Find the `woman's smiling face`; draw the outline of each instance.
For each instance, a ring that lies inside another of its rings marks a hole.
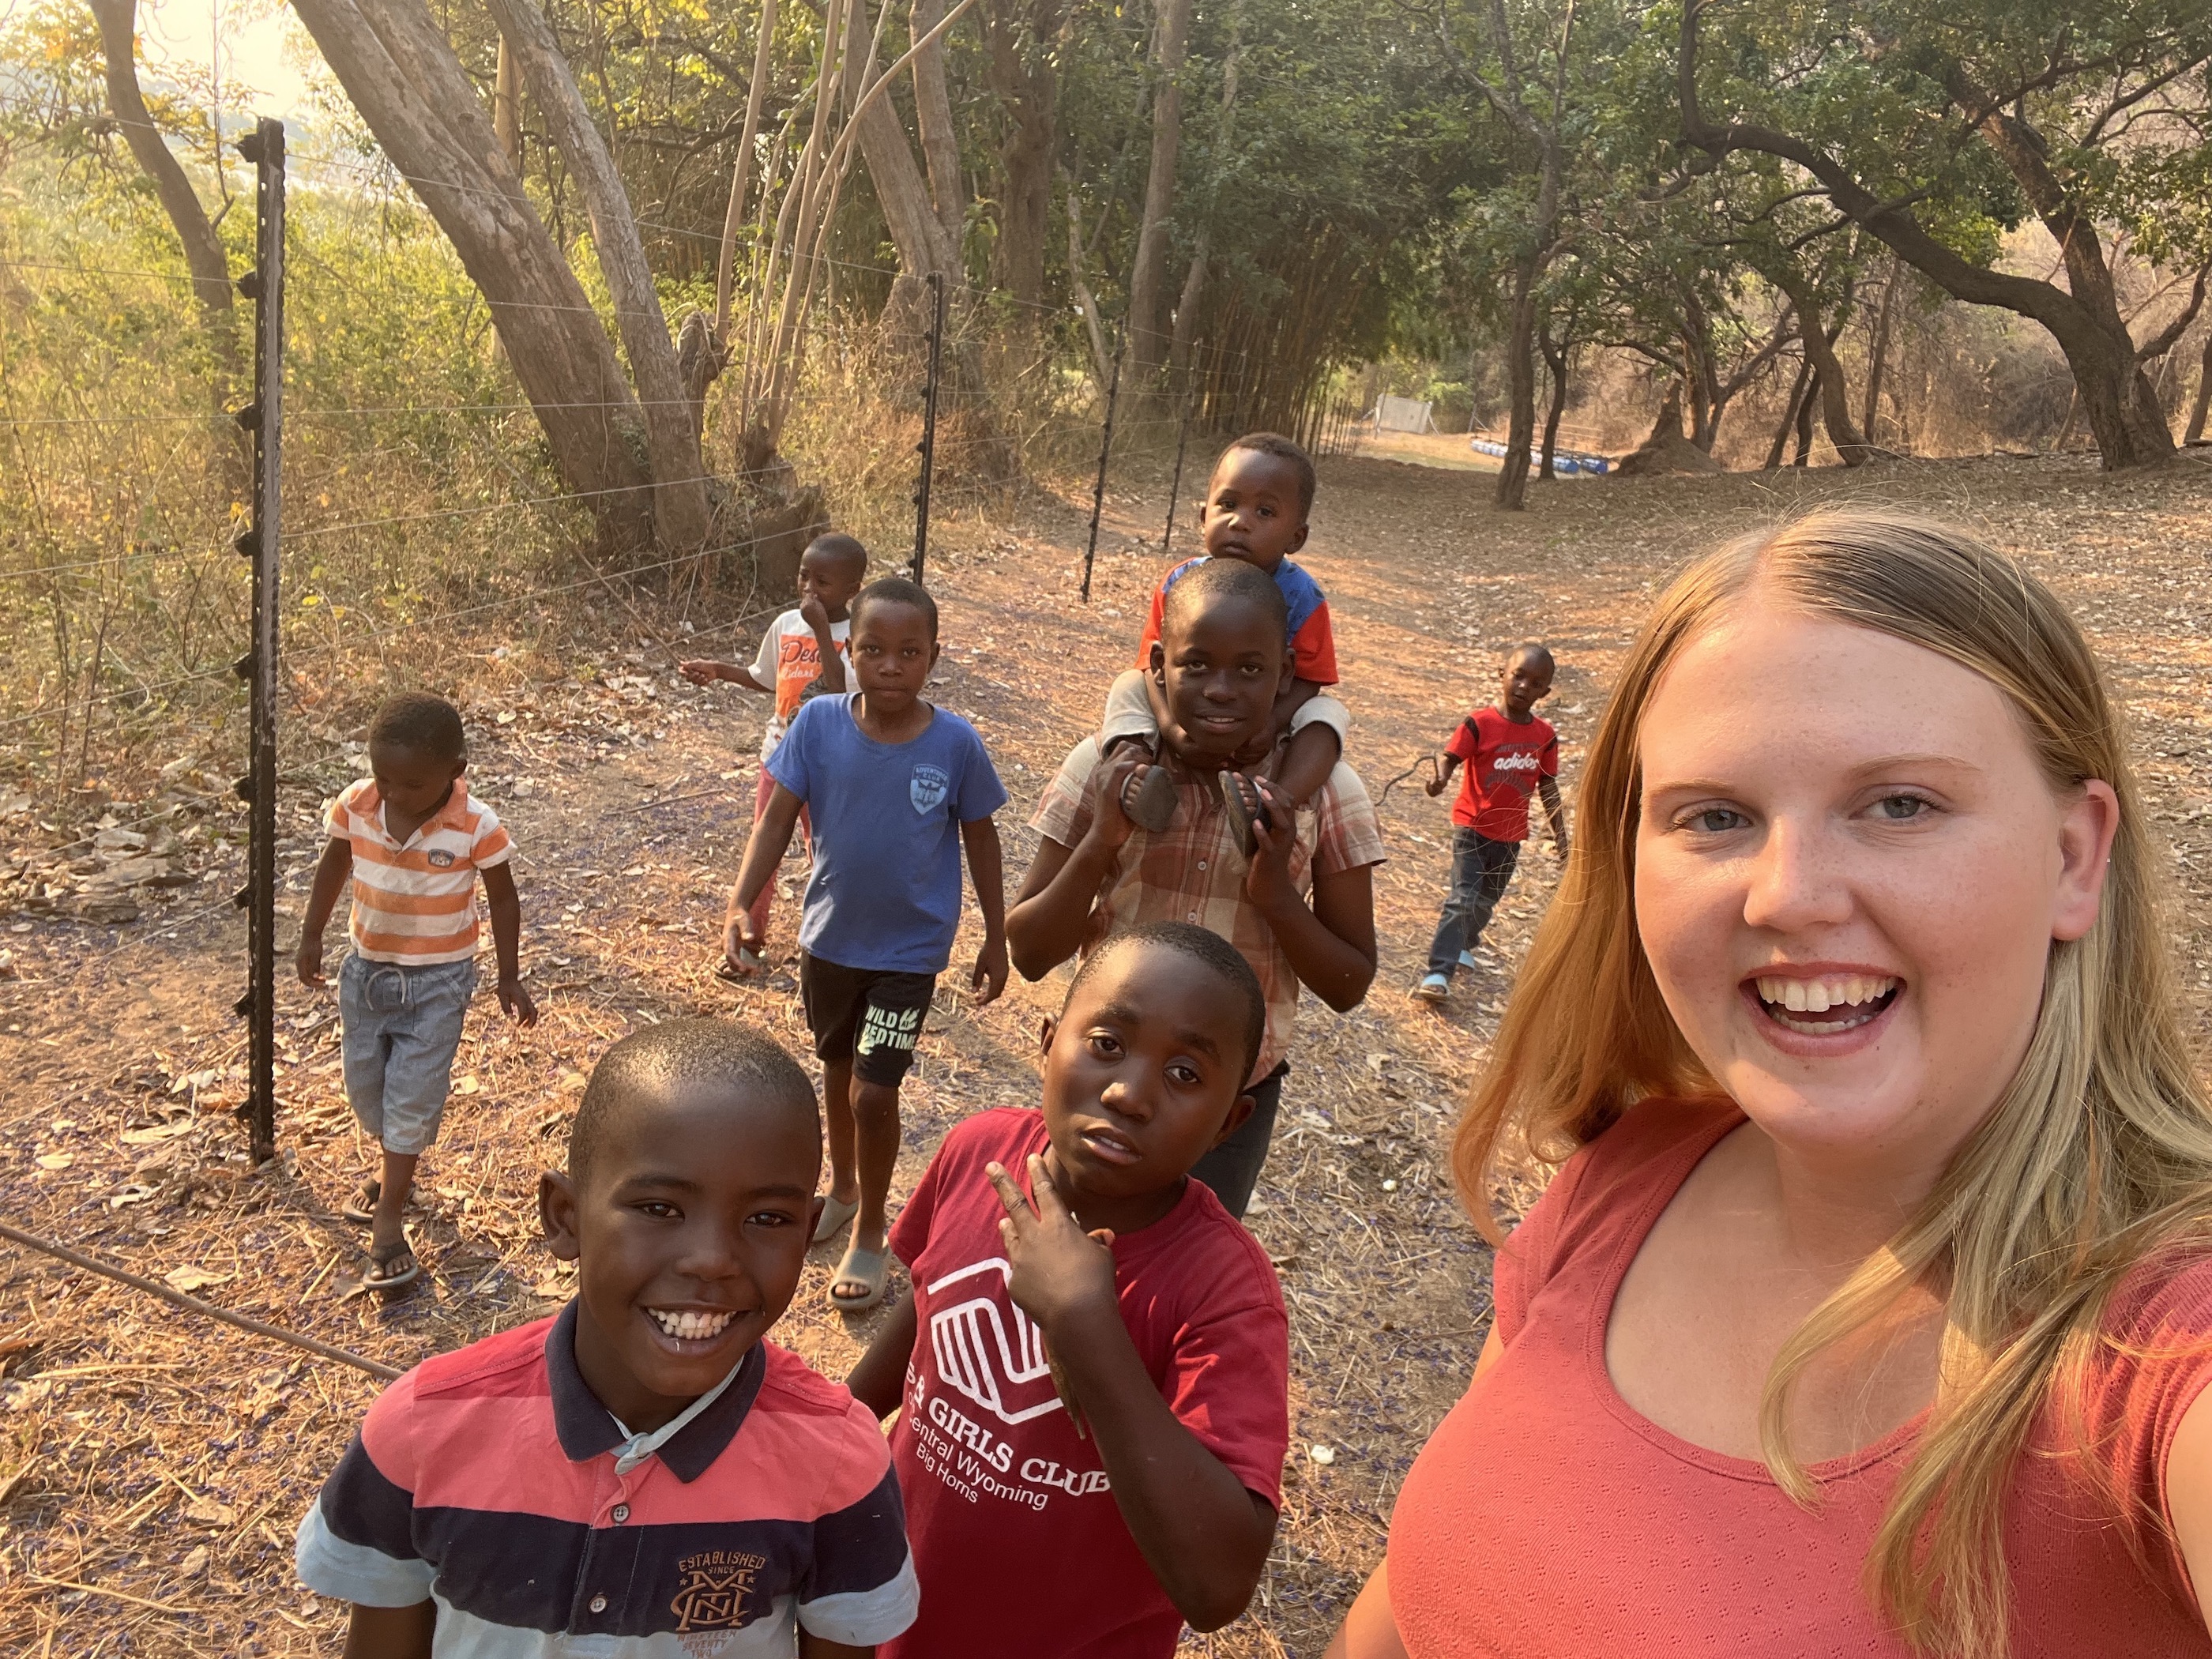
[[[2018,715],[1993,683],[1947,657],[1895,637],[1764,602],[1755,591],[1680,649],[1645,707],[1638,739],[1642,780],[1634,887],[1637,923],[1662,996],[1692,1050],[1746,1114],[1783,1146],[1853,1163],[1901,1159],[1931,1181],[2016,1072],[2034,1028],[2051,940],[2081,937],[2094,921],[2118,807],[2109,786],[2094,781],[2062,795],[2045,778]]]

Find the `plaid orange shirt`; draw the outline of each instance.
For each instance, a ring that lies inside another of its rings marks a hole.
[[[1179,921],[1199,925],[1228,940],[1243,955],[1258,976],[1267,1003],[1267,1033],[1250,1080],[1262,1079],[1288,1052],[1300,984],[1271,927],[1244,896],[1248,865],[1211,775],[1179,783],[1176,817],[1168,830],[1156,836],[1137,828],[1121,849],[1116,874],[1093,908],[1084,948],[1085,954],[1111,927],[1157,921]],[[1309,895],[1315,877],[1381,863],[1386,856],[1373,804],[1356,773],[1340,762],[1310,809],[1298,813],[1290,876],[1300,896]],[[1072,849],[1085,835],[1094,816],[1093,775],[1101,759],[1095,738],[1077,744],[1043,794],[1030,825],[1041,834]],[[1259,772],[1271,777],[1284,752],[1280,745]]]

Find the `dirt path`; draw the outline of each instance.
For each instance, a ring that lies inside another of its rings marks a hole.
[[[727,690],[684,687],[647,644],[588,661],[505,664],[469,706],[477,790],[510,820],[522,851],[526,967],[549,1014],[532,1034],[498,1028],[483,998],[415,1225],[434,1276],[422,1292],[388,1309],[343,1292],[361,1267],[360,1237],[333,1212],[368,1164],[342,1098],[328,1002],[286,988],[282,1167],[251,1173],[232,1119],[242,1044],[226,1006],[243,981],[241,925],[227,915],[185,922],[234,882],[235,849],[191,842],[200,878],[154,921],[114,930],[21,915],[0,919],[16,979],[1,981],[0,1214],[397,1365],[550,1310],[567,1283],[535,1245],[534,1187],[596,1054],[637,1023],[690,1012],[732,1011],[805,1048],[789,980],[734,992],[709,975],[721,899],[748,826],[762,708]],[[2212,741],[2205,712],[2212,534],[2204,471],[2113,483],[2069,463],[1921,465],[1874,473],[1560,485],[1517,519],[1492,514],[1484,475],[1358,459],[1327,464],[1308,563],[1330,592],[1356,724],[1352,757],[1376,792],[1491,693],[1501,651],[1524,636],[1548,640],[1562,662],[1550,714],[1562,730],[1570,785],[1619,652],[1654,585],[1690,553],[1801,501],[1844,495],[1915,502],[1962,517],[2033,558],[2081,609],[2136,719],[2151,805],[2178,848],[2185,893],[2178,922],[2202,1019],[2212,915]],[[1407,1003],[1441,896],[1449,823],[1409,781],[1382,809],[1392,858],[1377,879],[1383,965],[1367,1006],[1340,1018],[1307,1000],[1277,1144],[1250,1220],[1279,1268],[1293,1317],[1295,1435],[1275,1560],[1254,1614],[1194,1651],[1316,1655],[1356,1581],[1377,1559],[1395,1494],[1418,1446],[1460,1393],[1488,1323],[1488,1255],[1462,1214],[1445,1167],[1450,1117],[1557,872],[1547,846],[1526,859],[1489,937],[1501,967],[1469,976],[1442,1016]],[[191,1321],[10,1251],[0,1272],[0,1643],[18,1652],[198,1651],[310,1653],[328,1642],[340,1614],[293,1586],[290,1530],[374,1391],[368,1378]],[[1072,501],[1037,499],[1009,526],[945,524],[931,580],[945,606],[941,700],[977,721],[1014,798],[1004,816],[1010,884],[1030,859],[1029,808],[1133,646],[1158,558],[1164,477],[1113,495],[1091,607],[1076,604],[1084,520]],[[1057,1004],[1059,975],[977,1011],[955,989],[975,941],[963,935],[908,1090],[903,1193],[947,1127],[978,1107],[1029,1100],[1036,1020]],[[779,1338],[836,1376],[870,1334],[823,1305],[832,1254],[819,1250]],[[315,846],[314,803],[349,775],[343,757],[311,772],[288,799],[287,904],[295,915]]]

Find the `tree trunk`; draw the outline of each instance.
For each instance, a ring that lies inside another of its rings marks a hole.
[[[1151,154],[1130,289],[1127,324],[1133,381],[1141,392],[1151,388],[1170,343],[1167,316],[1167,257],[1180,145],[1181,76],[1185,57],[1192,0],[1156,0],[1156,27],[1153,43]]]
[[[948,244],[955,252],[956,266],[963,239],[966,204],[957,137],[954,125],[941,43],[916,56],[912,67],[917,125],[935,210]],[[921,40],[942,17],[946,9],[945,0],[913,0],[910,19],[911,39]]]
[[[108,107],[136,161],[155,185],[156,194],[182,248],[218,374],[226,380],[238,363],[232,291],[227,259],[216,231],[180,165],[155,128],[142,98],[135,63],[136,0],[89,0],[101,34]]]
[[[1813,440],[1813,413],[1816,399],[1820,397],[1820,372],[1816,369],[1798,406],[1795,421],[1796,447],[1792,467],[1798,469],[1808,468]]]
[[[1235,113],[1239,90],[1243,10],[1241,3],[1232,3],[1229,40],[1223,64],[1223,88],[1212,162],[1213,179],[1209,187],[1206,210],[1200,221],[1192,258],[1174,311],[1169,358],[1170,370],[1187,382],[1201,293],[1211,257],[1212,228],[1220,198],[1221,179],[1234,144]]]
[[[1523,252],[1515,262],[1506,347],[1509,374],[1509,432],[1505,453],[1494,495],[1495,505],[1503,511],[1523,509],[1534,428],[1534,343],[1538,254],[1533,250]]]
[[[592,226],[592,239],[642,409],[648,462],[652,472],[655,540],[665,552],[688,553],[705,546],[712,526],[704,469],[690,402],[628,196],[602,135],[593,123],[549,23],[533,0],[488,0],[489,10],[583,198]]]
[[[1805,402],[1811,373],[1811,359],[1807,356],[1801,357],[1800,366],[1786,401],[1782,420],[1776,432],[1762,467],[1763,471],[1774,471],[1781,466],[1790,437],[1798,422],[1800,411]]]
[[[891,99],[880,97],[858,116],[860,147],[904,276],[918,278],[937,272],[949,281],[957,281],[957,248],[937,213],[922,173]],[[873,76],[872,62],[865,64],[865,75]]]
[[[1558,435],[1568,396],[1568,345],[1554,340],[1547,325],[1538,330],[1538,343],[1545,358],[1551,385],[1550,401],[1544,425],[1539,478],[1547,482],[1556,478],[1555,459]]]
[[[1862,465],[1869,459],[1869,447],[1853,423],[1849,407],[1848,387],[1829,333],[1821,325],[1810,286],[1794,268],[1782,268],[1774,272],[1776,283],[1789,297],[1801,322],[1801,338],[1817,378],[1815,384],[1828,436],[1846,468]]]
[[[1032,323],[1043,300],[1046,250],[1057,144],[1058,78],[1052,52],[1066,25],[1069,0],[994,0],[984,16],[989,83],[1006,116],[1009,131],[999,154],[1004,175],[1000,228],[994,257],[998,281],[1022,308],[1025,320]]]
[[[2212,332],[2208,332],[2201,358],[2200,377],[2185,434],[2185,442],[2194,445],[2203,440],[2207,421],[2208,409],[2212,409]]]
[[[1063,176],[1066,193],[1067,264],[1069,279],[1090,342],[1094,376],[1102,399],[1105,396],[1110,374],[1110,364],[1097,306],[1084,274],[1084,248],[1081,239],[1079,200],[1073,177]]]
[[[747,203],[763,99],[771,69],[777,8],[776,0],[763,0],[757,21],[755,63],[748,88],[745,116],[736,156],[732,163],[731,188],[726,209],[725,224],[718,250],[715,309],[712,325],[714,347],[726,358],[730,348],[730,320],[734,293],[735,245]],[[764,171],[762,195],[763,214],[771,181]]]
[[[1884,286],[1883,296],[1869,349],[1870,362],[1861,428],[1869,444],[1875,441],[1892,333],[1896,298],[1902,279],[1903,262],[1893,255],[1889,276]]]
[[[556,465],[570,490],[591,505],[610,550],[633,551],[651,543],[649,477],[632,440],[644,435],[640,413],[604,326],[557,246],[538,220],[447,40],[420,0],[293,0],[294,8],[383,149],[424,201],[486,301],[503,345],[544,432]]]
[[[520,174],[522,167],[520,127],[520,84],[513,50],[503,32],[498,42],[493,104],[495,133],[510,166]]]

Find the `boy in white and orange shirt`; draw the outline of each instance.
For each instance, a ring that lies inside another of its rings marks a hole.
[[[849,605],[866,580],[869,556],[864,545],[852,536],[834,532],[815,538],[803,554],[797,578],[801,605],[781,613],[767,630],[750,667],[707,658],[680,662],[679,670],[696,685],[722,681],[773,696],[775,703],[765,729],[754,811],[756,830],[775,788],[767,765],[802,702],[812,696],[858,690],[846,672],[851,626]],[[764,937],[775,890],[773,881],[764,885],[750,914],[752,933]],[[811,822],[802,811],[801,828],[811,842]]]
[[[374,717],[367,740],[372,776],[352,784],[326,810],[327,842],[308,902],[295,967],[303,983],[322,987],[323,930],[350,879],[349,953],[338,971],[343,1078],[355,1115],[382,1146],[381,1176],[368,1181],[344,1213],[371,1226],[372,1270],[362,1281],[368,1289],[397,1290],[420,1275],[401,1220],[418,1159],[436,1138],[466,1007],[476,987],[479,927],[474,888],[483,879],[498,964],[497,997],[503,1010],[526,1026],[538,1015],[519,974],[519,902],[510,866],[514,844],[496,816],[466,789],[465,734],[459,710],[434,695],[405,692],[386,701]]]

